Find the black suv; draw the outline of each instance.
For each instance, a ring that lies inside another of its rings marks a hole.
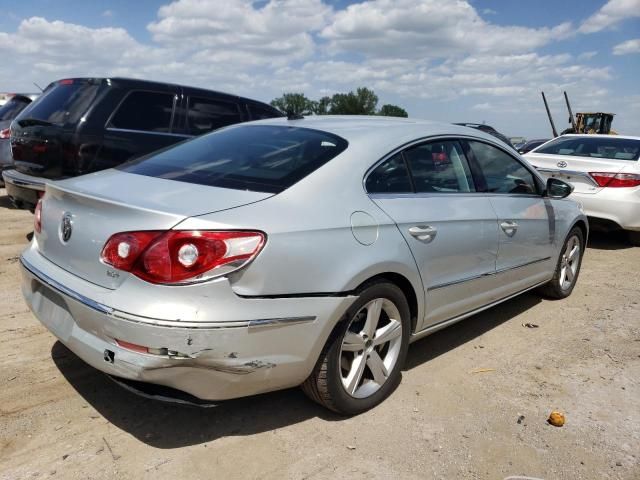
[[[267,104],[241,97],[197,88],[134,79],[112,78],[74,78],[56,81],[48,86],[41,97],[18,116],[11,125],[11,148],[15,169],[3,171],[8,195],[17,207],[33,210],[44,189],[44,182],[77,176],[113,167],[131,159],[228,125],[253,120],[282,116],[281,112]]]
[[[499,132],[489,125],[483,124],[471,123],[467,123],[463,122],[461,123],[453,123],[456,125],[464,126],[482,131],[491,135],[501,140],[508,146],[514,148],[509,138]]]
[[[1,172],[5,170],[13,167],[10,144],[10,132],[9,127],[14,118],[30,104],[37,95],[31,94],[15,94],[3,105],[0,107],[0,187],[5,186],[1,176]]]

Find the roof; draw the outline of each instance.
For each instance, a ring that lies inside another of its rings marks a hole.
[[[640,140],[640,136],[615,135],[607,134],[566,134],[555,138],[566,137],[585,137],[592,138],[596,137],[598,138],[602,137],[616,139],[623,139]]]
[[[342,116],[320,115],[318,116],[307,116],[297,120],[289,120],[285,118],[266,119],[250,123],[268,125],[283,125],[320,130],[340,136],[349,142],[358,142],[364,139],[370,144],[375,143],[381,146],[390,144],[399,145],[421,138],[438,135],[450,135],[473,136],[496,142],[496,138],[479,130],[474,129],[449,123],[409,118],[373,116],[358,116],[352,115]]]

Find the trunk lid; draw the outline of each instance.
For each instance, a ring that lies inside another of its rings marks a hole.
[[[622,171],[629,162],[602,158],[580,157],[565,155],[542,154],[536,153],[529,153],[524,156],[538,171],[543,177],[547,178],[551,177],[558,178],[573,185],[575,193],[588,194],[596,194],[604,187],[599,187],[597,183],[589,174],[589,172],[601,172],[618,173]]]
[[[77,178],[48,184],[42,206],[42,232],[35,237],[39,250],[44,257],[67,271],[95,284],[112,289],[117,288],[131,274],[113,268],[102,263],[100,257],[103,246],[112,235],[119,232],[150,230],[169,230],[189,217],[230,209],[266,199],[273,194],[203,186],[127,173],[116,170],[108,170]],[[68,217],[71,222],[71,234],[66,242],[63,235],[63,217]]]

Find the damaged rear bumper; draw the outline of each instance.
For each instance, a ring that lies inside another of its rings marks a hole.
[[[237,297],[238,309],[245,305],[248,313],[256,313],[256,302],[262,302],[265,311],[273,312],[274,305],[282,309],[283,317],[250,318],[243,320],[199,323],[147,318],[119,311],[69,287],[69,274],[41,257],[38,262],[29,261],[25,255],[21,258],[23,295],[37,318],[66,346],[88,364],[114,377],[167,386],[205,400],[226,400],[296,386],[303,382],[310,373],[331,330],[352,302],[354,297],[289,298],[253,300]],[[122,346],[132,344],[148,347],[159,354],[143,353]]]

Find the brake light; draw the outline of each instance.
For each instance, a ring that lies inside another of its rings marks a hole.
[[[619,188],[640,186],[640,174],[622,173],[596,172],[590,172],[591,177],[595,180],[599,187]]]
[[[243,267],[257,256],[266,241],[263,232],[249,231],[156,231],[124,232],[113,235],[106,243],[101,254],[101,261],[118,269],[130,272],[139,277],[152,283],[173,284],[199,281],[226,274]]]
[[[39,234],[41,233],[42,227],[42,201],[43,200],[39,199],[36,205],[34,212],[34,231]]]
[[[10,137],[10,130],[11,129],[8,128],[0,130],[0,139],[9,139]]]
[[[58,82],[61,85],[70,85],[74,83],[74,80],[72,79],[63,79]]]

